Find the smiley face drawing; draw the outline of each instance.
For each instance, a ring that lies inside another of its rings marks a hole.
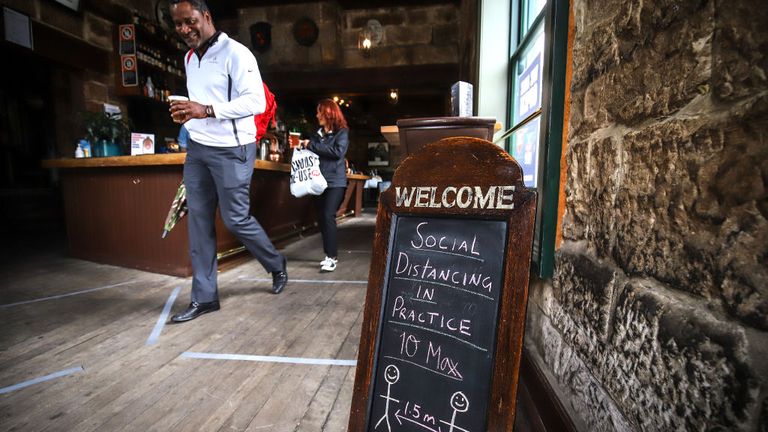
[[[392,429],[389,417],[390,404],[391,400],[399,404],[400,400],[391,397],[391,386],[399,380],[399,369],[394,365],[389,365],[385,368],[384,377],[388,385],[387,386],[386,395],[378,395],[386,400],[385,404],[384,413],[374,427],[374,431],[378,429],[380,425],[384,422],[387,432],[392,432]]]
[[[399,379],[399,369],[394,365],[388,365],[385,370],[384,377],[387,383],[391,385],[391,384],[395,384]]]
[[[466,412],[469,406],[469,402],[466,396],[460,391],[458,391],[452,395],[450,403],[452,408],[458,412]]]
[[[451,407],[453,411],[450,422],[440,420],[440,422],[445,424],[449,427],[447,432],[454,432],[455,430],[461,432],[469,432],[468,430],[463,428],[456,425],[456,421],[457,413],[461,412],[462,413],[467,411],[469,407],[469,401],[465,394],[460,391],[456,391],[451,397],[450,402]]]

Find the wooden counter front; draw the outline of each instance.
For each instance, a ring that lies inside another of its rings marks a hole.
[[[94,158],[44,160],[43,167],[60,169],[60,175],[70,253],[73,257],[98,262],[183,277],[191,275],[191,265],[188,254],[187,217],[183,218],[165,239],[161,239],[165,218],[182,177],[185,154],[172,154]],[[273,240],[289,237],[315,226],[314,211],[310,197],[295,198],[290,194],[289,183],[290,165],[259,160],[255,164],[251,187],[251,212]],[[362,208],[362,191],[366,176],[350,174],[347,192],[338,215],[359,215]],[[216,225],[218,254],[223,259],[241,247],[236,238],[228,232],[217,213]]]

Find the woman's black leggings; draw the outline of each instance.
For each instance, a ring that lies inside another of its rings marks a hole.
[[[323,243],[323,248],[326,256],[336,258],[338,253],[336,214],[345,195],[346,187],[329,187],[320,195],[315,198],[315,205],[318,222],[322,237]]]

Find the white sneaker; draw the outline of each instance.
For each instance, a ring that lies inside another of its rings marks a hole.
[[[326,265],[327,264],[333,259],[327,256],[320,262],[320,265],[321,267]]]
[[[332,258],[326,257],[326,261],[325,259],[321,267],[321,271],[326,272],[331,272],[335,270],[338,262],[338,260]]]

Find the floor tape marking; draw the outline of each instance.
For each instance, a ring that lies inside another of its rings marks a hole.
[[[31,300],[23,301],[7,304],[0,305],[0,308],[8,308],[14,306],[33,303],[56,299],[88,293],[122,286],[128,284],[135,282],[133,281],[128,281],[119,283],[90,289],[70,293],[47,297]]]
[[[82,366],[76,367],[49,374],[41,377],[19,383],[8,387],[0,388],[0,394],[4,394],[7,393],[36,384],[40,383],[79,372],[84,371]]]
[[[162,312],[158,319],[154,328],[152,332],[148,338],[145,345],[149,346],[153,345],[157,342],[162,331],[166,323],[171,310],[173,304],[179,293],[181,289],[181,286],[176,287],[167,300]]]
[[[263,362],[299,364],[320,365],[355,366],[356,360],[317,359],[313,358],[301,358],[274,356],[264,356],[236,354],[214,353],[192,352],[183,352],[181,356],[186,358],[203,359],[229,360]]]
[[[367,284],[369,281],[343,280],[319,280],[297,279],[289,279],[289,283],[311,283],[330,284],[337,283],[360,284]],[[250,278],[241,276],[240,279],[242,280],[260,282],[272,282],[272,278]]]

